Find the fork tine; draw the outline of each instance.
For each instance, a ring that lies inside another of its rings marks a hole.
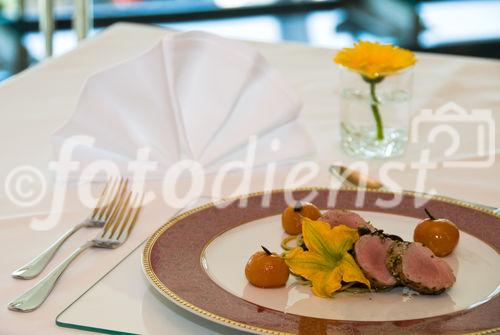
[[[110,187],[108,188],[108,192],[104,195],[103,202],[102,206],[99,211],[98,216],[98,220],[102,220],[105,213],[107,209],[110,205],[116,192],[117,186],[119,182],[119,179],[117,179],[113,178]]]
[[[124,220],[124,224],[121,227],[118,234],[117,239],[119,239],[128,224],[133,212],[134,206],[136,206],[136,202],[138,195],[137,193],[134,193],[133,199],[131,202],[131,206],[129,206],[127,213]]]
[[[90,219],[94,220],[96,217],[101,207],[102,207],[104,198],[107,193],[106,193],[110,187],[113,181],[112,179],[111,179],[106,182],[105,186],[101,192],[95,207],[90,217]]]
[[[132,192],[128,190],[126,198],[123,204],[123,205],[119,211],[119,213],[113,225],[109,234],[109,238],[112,239],[114,238],[114,235],[118,227],[122,224],[123,227],[122,222],[127,222],[123,220],[124,215],[127,210],[129,207]]]
[[[104,214],[103,218],[106,222],[110,217],[110,216],[113,212],[113,210],[117,207],[115,207],[123,191],[127,189],[128,183],[128,179],[126,178],[121,178],[119,183],[117,186],[115,193],[113,193],[113,197],[106,210]]]
[[[121,225],[117,238],[118,239],[120,238],[122,234],[130,219],[132,211],[133,211],[137,198],[138,195],[136,194],[135,193],[132,202],[132,204],[128,209],[127,213],[124,220],[123,219],[124,224],[122,225]]]
[[[136,223],[140,213],[142,209],[143,200],[144,198],[144,194],[142,193],[139,201],[136,207],[135,204],[130,208],[133,209],[135,205],[136,209],[136,210],[131,222],[124,237],[124,240],[126,240],[135,226]]]
[[[111,215],[107,217],[106,222],[106,223],[102,229],[102,232],[101,237],[104,237],[108,232],[111,227],[115,224],[116,220],[116,218],[121,209],[124,198],[127,191],[127,185],[128,179],[124,184],[124,186],[117,194],[114,200],[113,201],[113,207],[109,207],[111,208]]]

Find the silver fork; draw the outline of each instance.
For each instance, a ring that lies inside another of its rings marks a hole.
[[[112,202],[112,207],[110,216],[101,230],[95,238],[87,242],[78,248],[60,264],[42,279],[32,288],[8,304],[9,310],[27,312],[32,311],[39,307],[45,300],[53,289],[57,281],[61,275],[69,265],[77,256],[90,247],[113,249],[123,244],[130,234],[136,223],[142,207],[143,196],[133,193],[127,189],[127,183],[122,182],[118,191],[118,196]]]
[[[128,183],[122,179],[115,179],[107,182],[99,197],[97,204],[88,218],[65,233],[44,251],[29,262],[13,272],[12,277],[19,279],[32,279],[40,274],[48,264],[65,241],[78,230],[84,227],[102,228],[111,214],[111,205],[113,201],[118,195],[118,191],[123,183]]]

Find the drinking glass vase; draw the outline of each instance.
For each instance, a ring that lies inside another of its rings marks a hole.
[[[374,80],[368,80],[359,74],[341,66],[340,87],[340,114],[341,146],[347,154],[360,158],[370,159],[400,156],[404,153],[408,141],[411,112],[411,97],[413,73],[413,67],[397,73]]]

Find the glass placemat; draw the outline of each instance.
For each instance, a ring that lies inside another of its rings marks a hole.
[[[56,321],[57,326],[108,334],[152,334],[200,335],[223,334],[244,334],[244,333],[212,322],[185,311],[162,296],[149,284],[142,271],[141,260],[144,243],[142,243],[115,267],[57,316]]]

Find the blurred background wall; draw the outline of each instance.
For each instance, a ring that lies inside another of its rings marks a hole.
[[[422,51],[500,59],[500,0],[269,0],[87,0],[89,5],[89,17],[92,24],[91,35],[116,22],[122,21],[152,24],[182,30],[203,30],[234,38],[272,42],[281,41],[295,41],[323,47],[338,48],[348,46],[358,39],[364,39],[392,43],[417,51]],[[83,0],[0,0],[0,81],[5,79],[45,58],[46,48],[44,36],[39,29],[41,6],[53,3],[54,20],[53,55],[59,55],[77,46],[77,37],[71,26],[76,4]]]

